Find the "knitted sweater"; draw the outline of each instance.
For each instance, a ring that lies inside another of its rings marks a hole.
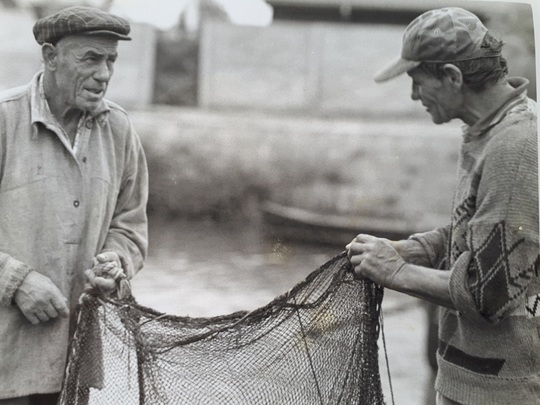
[[[451,271],[449,291],[456,310],[441,308],[439,325],[438,372],[435,388],[445,396],[462,404],[486,405],[540,404],[540,318],[538,160],[536,106],[534,102],[526,97],[526,79],[511,79],[510,83],[515,87],[513,94],[501,105],[472,127],[465,127],[459,162],[457,184],[454,198],[451,224],[447,227],[410,237],[421,243],[433,266]]]

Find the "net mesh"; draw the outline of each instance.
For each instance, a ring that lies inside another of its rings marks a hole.
[[[180,317],[166,314],[138,305],[132,297],[124,300],[103,299],[89,294],[81,301],[78,326],[72,341],[60,404],[202,404],[206,405],[245,404],[384,404],[379,372],[377,343],[383,290],[368,280],[354,280],[347,257],[341,253],[314,271],[303,281],[265,306],[250,312],[238,312],[224,316],[205,318]]]

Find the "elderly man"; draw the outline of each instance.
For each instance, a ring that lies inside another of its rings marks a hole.
[[[356,275],[370,278],[383,286],[433,302],[441,306],[436,387],[438,404],[474,404],[479,405],[538,404],[540,400],[540,316],[538,170],[536,105],[526,95],[527,80],[518,78],[507,79],[507,64],[501,53],[502,43],[494,38],[474,14],[459,8],[445,8],[427,12],[415,19],[404,31],[401,57],[376,74],[375,81],[384,81],[406,72],[412,78],[412,100],[420,100],[436,125],[458,118],[465,123],[450,225],[427,233],[412,235],[409,239],[393,242],[361,234],[346,247]]]
[[[146,208],[148,183],[146,162],[139,139],[123,109],[104,98],[117,56],[118,40],[129,40],[130,27],[127,21],[93,8],[73,7],[35,22],[34,35],[41,48],[43,67],[28,86],[5,91],[0,97],[0,404],[55,404],[61,387],[67,354],[68,341],[74,326],[74,309],[87,283],[105,293],[113,293],[122,278],[132,276],[142,267],[147,249],[147,229]]]

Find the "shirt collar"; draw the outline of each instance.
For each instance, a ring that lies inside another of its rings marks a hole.
[[[499,123],[505,116],[507,112],[517,105],[527,101],[527,87],[529,83],[529,80],[522,78],[509,78],[508,82],[514,89],[510,94],[483,117],[471,126],[463,125],[463,132],[465,140],[470,140],[470,139],[481,135]]]
[[[41,123],[46,126],[58,126],[57,121],[51,111],[45,96],[43,81],[43,72],[39,72],[34,77],[30,86],[31,112],[31,124]],[[85,113],[82,118],[83,122],[95,119],[99,125],[103,126],[107,122],[110,109],[105,99],[102,101],[100,105],[95,111]],[[38,130],[34,124],[34,137]]]

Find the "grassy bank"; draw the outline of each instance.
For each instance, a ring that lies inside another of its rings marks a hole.
[[[363,120],[351,118],[324,118],[289,116],[237,111],[210,111],[164,107],[130,113],[134,124],[141,136],[147,155],[151,179],[149,210],[163,214],[188,217],[225,218],[238,215],[249,218],[257,215],[259,201],[268,199],[325,213],[406,218],[429,227],[447,217],[454,179],[459,133],[455,126],[434,126],[430,121],[406,120]]]

